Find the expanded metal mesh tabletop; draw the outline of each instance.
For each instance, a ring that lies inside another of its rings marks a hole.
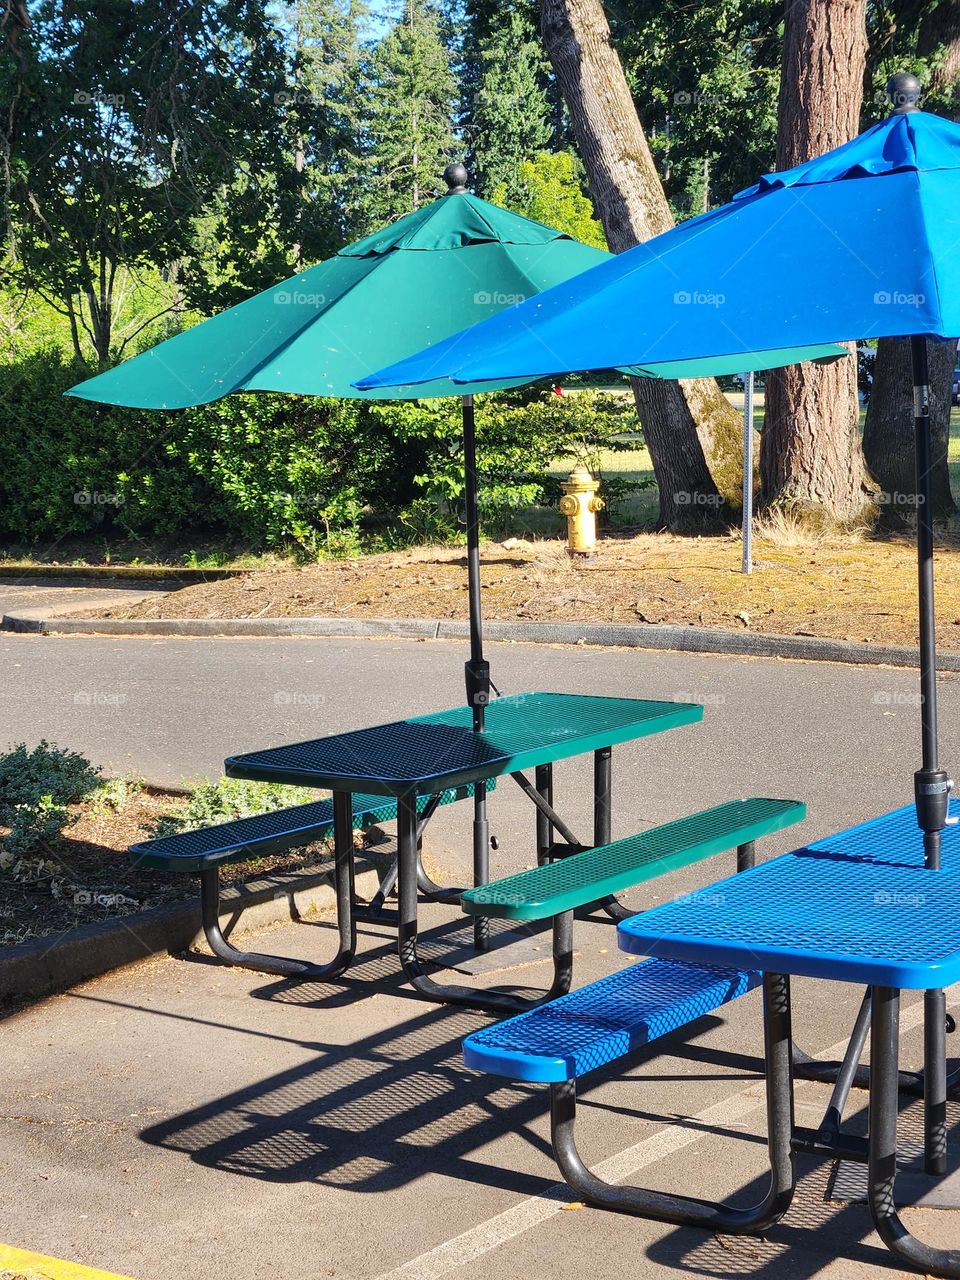
[[[912,805],[718,882],[703,891],[632,917],[619,926],[620,948],[633,954],[671,957],[688,962],[759,968],[767,971],[910,989],[944,988],[960,980],[960,830],[952,825],[943,832],[943,869],[924,868],[922,842]]]
[[[391,795],[432,792],[547,763],[638,738],[702,719],[702,707],[693,704],[556,693],[534,693],[497,698],[487,707],[485,731],[473,732],[471,710],[465,707],[229,758],[224,762],[228,776]]]

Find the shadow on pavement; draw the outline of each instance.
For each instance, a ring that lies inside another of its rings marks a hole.
[[[392,942],[362,955],[348,975],[331,984],[272,982],[255,993],[258,998],[293,1003],[315,1009],[339,1005],[378,995],[411,996],[417,1010],[399,1025],[379,1030],[347,1045],[303,1044],[317,1055],[309,1061],[142,1130],[144,1142],[185,1153],[202,1165],[273,1182],[311,1181],[367,1193],[388,1190],[434,1172],[532,1195],[541,1193],[559,1180],[547,1141],[530,1124],[548,1110],[547,1088],[504,1081],[468,1070],[461,1057],[461,1039],[487,1022],[482,1014],[425,1004],[404,986]],[[533,1176],[472,1159],[472,1153],[513,1132],[542,1154],[543,1176]],[[627,1062],[686,1054],[685,1040],[706,1033],[718,1020],[705,1017]],[[697,1060],[723,1062],[725,1057],[698,1046],[692,1051]],[[596,1083],[622,1074],[624,1063]]]

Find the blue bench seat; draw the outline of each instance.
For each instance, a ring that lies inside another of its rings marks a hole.
[[[524,1081],[552,1083],[576,1079],[668,1034],[759,986],[763,976],[758,972],[686,964],[653,958],[633,965],[542,1006],[471,1034],[463,1043],[464,1060],[471,1068]]]

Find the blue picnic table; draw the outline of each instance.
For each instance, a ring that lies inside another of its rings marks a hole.
[[[619,924],[620,947],[627,952],[692,964],[763,970],[768,1048],[768,1097],[773,1191],[783,1210],[793,1190],[792,1150],[803,1149],[865,1162],[868,1167],[868,1200],[877,1231],[891,1250],[912,1267],[945,1277],[960,1277],[960,1249],[936,1249],[912,1237],[896,1213],[894,1194],[897,1148],[899,1014],[901,989],[932,991],[960,982],[960,826],[949,825],[944,833],[942,869],[923,866],[923,843],[912,805],[715,883],[709,893],[695,894],[648,911]],[[791,1075],[781,1068],[790,1048],[790,976],[863,984],[871,989],[869,1139],[804,1129],[794,1124]],[[929,1130],[946,1145],[945,1077],[935,1071],[925,1099]],[[651,1193],[634,1188],[634,1212],[643,1212]],[[771,1042],[771,1022],[779,1029]]]

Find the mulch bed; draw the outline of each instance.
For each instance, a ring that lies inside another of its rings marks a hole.
[[[128,797],[119,813],[106,806],[78,805],[71,810],[81,816],[58,843],[52,843],[39,855],[30,855],[29,863],[42,856],[44,869],[37,879],[19,880],[8,872],[0,877],[0,947],[129,914],[196,895],[198,881],[193,876],[133,867],[127,850],[130,844],[145,838],[145,827],[163,815],[175,813],[187,803],[182,795],[146,788]],[[221,870],[223,883],[240,882],[276,869],[295,871],[316,865],[330,850],[326,841],[277,856],[225,865]]]
[[[666,535],[643,534],[605,540],[594,561],[571,562],[561,541],[510,541],[483,547],[482,600],[486,620],[616,622],[640,626],[665,623],[901,645],[916,645],[916,553],[912,538],[822,538],[796,542],[756,539],[756,571],[746,578],[740,571],[741,543],[736,537],[683,538]],[[224,619],[315,617],[466,618],[467,610],[465,557],[461,549],[422,548],[260,574],[184,588],[140,603],[101,611],[99,616],[115,618]],[[944,649],[960,650],[960,558],[955,540],[936,549],[939,641]]]

